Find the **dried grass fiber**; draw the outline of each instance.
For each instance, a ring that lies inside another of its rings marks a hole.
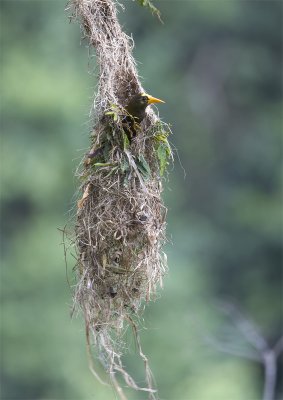
[[[137,326],[139,316],[144,303],[155,298],[157,288],[162,284],[162,278],[166,271],[166,260],[162,249],[165,239],[165,224],[166,210],[161,197],[163,171],[171,154],[167,138],[169,131],[168,126],[160,121],[156,114],[149,108],[145,118],[139,127],[137,136],[130,144],[125,135],[123,121],[126,112],[124,108],[129,98],[134,94],[144,91],[140,83],[132,54],[133,42],[121,29],[117,17],[117,4],[112,0],[74,0],[70,3],[74,15],[81,23],[83,34],[91,46],[95,48],[99,80],[92,113],[93,123],[90,154],[101,152],[100,159],[86,155],[79,166],[78,173],[81,184],[81,197],[78,203],[74,241],[77,255],[77,283],[75,288],[74,303],[81,308],[84,314],[88,344],[94,343],[100,360],[109,375],[121,398],[126,399],[115,377],[115,373],[119,372],[129,387],[148,391],[151,398],[155,398],[152,379],[147,359],[141,349]],[[124,368],[121,358],[125,348],[123,337],[125,327],[130,325],[135,335],[139,352],[145,366],[147,385],[141,389]]]

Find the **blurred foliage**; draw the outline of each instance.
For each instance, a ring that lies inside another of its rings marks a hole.
[[[168,206],[168,259],[170,271],[164,283],[165,288],[160,299],[148,307],[144,316],[146,329],[141,332],[145,352],[149,357],[162,398],[170,400],[253,400],[261,398],[263,373],[258,365],[220,353],[205,343],[203,337],[210,333],[217,334],[227,330],[227,323],[213,304],[215,300],[228,298],[254,320],[271,344],[279,337],[282,326],[282,203],[281,181],[282,125],[281,109],[282,105],[282,3],[278,1],[213,0],[180,2],[162,1],[153,3],[160,9],[164,24],[153,18],[147,10],[125,0],[126,10],[119,14],[125,30],[134,37],[136,45],[134,52],[144,85],[150,93],[167,101],[160,109],[161,117],[172,125],[176,161],[166,184],[165,199]],[[115,399],[114,391],[95,382],[87,367],[83,320],[69,318],[71,295],[66,278],[61,234],[57,229],[65,226],[73,210],[76,187],[73,173],[89,141],[89,110],[96,82],[93,75],[95,60],[89,59],[85,41],[80,44],[79,25],[69,24],[62,1],[1,1],[2,66],[1,71],[1,139],[2,305],[2,399]],[[132,372],[142,380],[142,365],[136,363],[134,343],[125,361]],[[277,384],[277,398],[282,394],[282,382]],[[145,398],[144,394],[131,394],[130,399]]]
[[[157,16],[160,20],[160,12],[154,5],[150,0],[138,0],[139,4],[144,7],[146,7],[150,10],[152,14]]]

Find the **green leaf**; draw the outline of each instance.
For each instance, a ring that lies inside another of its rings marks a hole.
[[[122,134],[123,136],[123,149],[125,150],[129,148],[130,144],[130,142],[127,135],[123,132]]]
[[[161,142],[158,147],[157,150],[157,155],[159,162],[160,174],[162,177],[168,164],[168,157],[169,157],[171,153],[167,143]]]
[[[113,163],[94,163],[93,166],[96,167],[107,167],[111,166],[112,167],[116,165]]]
[[[109,159],[109,155],[111,148],[110,144],[108,143],[110,142],[105,142],[105,143],[102,150],[103,152],[103,157],[104,161],[108,160]]]
[[[124,173],[125,173],[130,170],[129,164],[128,163],[126,159],[124,157],[122,161],[120,164],[120,168],[123,174]]]
[[[156,134],[155,133],[154,139],[158,142],[164,142],[168,144],[169,146],[167,138],[168,137],[168,133],[164,131],[161,131]]]
[[[141,4],[140,5],[149,9],[154,16],[155,14],[162,23],[160,12],[157,7],[154,6],[150,0],[139,0],[137,1]]]
[[[112,116],[114,121],[116,122],[118,119],[118,114],[117,113],[113,111],[108,111],[110,112],[106,112],[105,115],[107,115]]]
[[[141,173],[145,180],[149,179],[151,175],[151,171],[149,165],[143,156],[141,154],[136,161],[136,164],[139,171]]]

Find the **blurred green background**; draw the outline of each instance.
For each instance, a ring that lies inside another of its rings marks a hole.
[[[133,1],[123,1],[125,12],[120,9],[119,18],[127,33],[134,36],[136,47],[134,52],[144,87],[153,95],[165,100],[166,104],[159,107],[161,118],[172,125],[171,143],[177,149],[174,168],[170,168],[169,180],[165,185],[164,197],[168,208],[168,236],[170,241],[166,248],[170,270],[158,300],[147,307],[144,317],[145,330],[141,330],[144,351],[149,357],[162,400],[254,400],[262,398],[263,370],[259,364],[217,351],[206,339],[213,336],[223,343],[227,340],[242,349],[249,347],[235,326],[232,316],[226,318],[216,304],[219,300],[233,303],[257,324],[269,343],[274,343],[282,333],[282,194],[280,187],[282,140],[282,2],[225,0],[173,1],[155,2],[162,14],[164,25]],[[94,75],[95,59],[89,60],[86,43],[82,41],[78,24],[69,24],[64,1],[1,0],[1,44],[2,50],[1,87],[1,154],[2,290],[1,294],[2,350],[2,399],[109,400],[116,398],[112,389],[103,387],[94,380],[88,369],[85,347],[84,326],[81,318],[70,319],[71,293],[66,280],[61,233],[56,228],[63,228],[69,220],[77,184],[72,174],[89,143],[89,111],[96,82]],[[133,348],[124,360],[132,374],[142,383],[142,366]],[[146,395],[131,392],[128,399],[145,399]],[[282,396],[282,383],[277,381],[276,398]]]

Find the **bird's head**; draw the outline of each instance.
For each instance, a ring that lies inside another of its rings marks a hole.
[[[138,93],[130,98],[128,104],[126,108],[129,112],[131,115],[135,116],[140,112],[144,112],[147,106],[154,103],[165,103],[164,101],[154,97],[146,93]]]
[[[153,103],[166,103],[163,100],[156,98],[146,93],[142,93],[136,96],[138,96],[137,100],[141,103],[140,104],[146,108],[149,105]]]
[[[138,93],[130,98],[127,106],[126,107],[127,112],[134,118],[136,122],[141,123],[141,122],[144,118],[146,113],[145,111],[147,106],[153,103],[163,103],[165,102],[148,94],[144,93]]]

